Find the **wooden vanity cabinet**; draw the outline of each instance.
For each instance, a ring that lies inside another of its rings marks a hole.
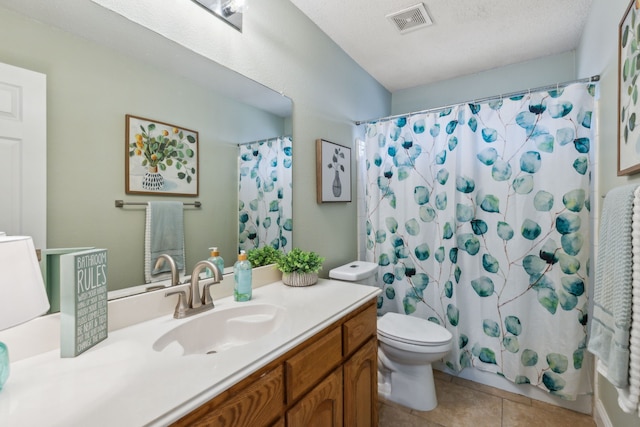
[[[294,427],[373,427],[378,425],[377,406],[377,365],[376,308],[375,299],[369,303],[335,322],[317,334],[176,422],[173,426]]]

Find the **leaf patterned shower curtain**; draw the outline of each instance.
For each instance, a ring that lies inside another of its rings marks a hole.
[[[272,139],[239,146],[239,250],[248,250],[269,245],[277,249],[281,249],[287,252],[291,250],[292,242],[292,144],[291,136]]]
[[[590,152],[595,136],[592,119],[595,85],[578,83],[559,89],[477,104],[464,104],[436,113],[420,114],[367,125],[365,138],[366,174],[366,222],[367,259],[378,263],[383,292],[378,301],[379,313],[391,311],[424,318],[446,327],[454,336],[453,349],[445,359],[446,366],[456,372],[470,367],[493,372],[519,384],[532,384],[569,400],[590,390],[588,367],[583,367],[586,345],[588,267],[591,241],[589,224],[591,163]]]

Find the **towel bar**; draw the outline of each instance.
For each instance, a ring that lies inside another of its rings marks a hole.
[[[149,203],[145,202],[125,202],[122,200],[115,200],[115,207],[123,208],[126,205],[143,205],[145,206]],[[183,203],[183,205],[188,206],[193,206],[197,208],[201,208],[201,202],[199,201],[194,201],[196,202],[188,203]]]

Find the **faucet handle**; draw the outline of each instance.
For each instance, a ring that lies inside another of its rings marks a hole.
[[[189,309],[187,301],[188,301],[187,294],[185,290],[176,290],[165,293],[165,297],[178,294],[178,302],[175,309],[174,314],[174,318],[182,318],[186,317],[187,310]]]
[[[202,305],[209,305],[209,303],[213,309],[214,306],[213,299],[212,299],[210,291],[211,286],[218,283],[220,283],[216,281],[210,283],[206,283],[203,287],[203,293],[201,299]]]

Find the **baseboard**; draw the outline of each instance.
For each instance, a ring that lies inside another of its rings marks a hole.
[[[608,416],[606,409],[600,399],[596,399],[595,402],[593,417],[598,427],[614,427]]]

